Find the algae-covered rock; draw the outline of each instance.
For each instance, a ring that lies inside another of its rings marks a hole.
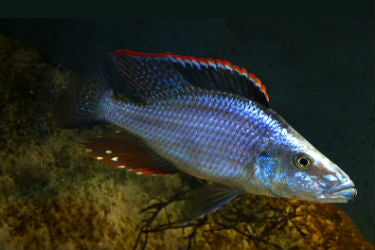
[[[375,249],[372,245],[364,238],[349,217],[341,210],[333,205],[322,205],[290,200],[270,198],[248,194],[242,195],[215,213],[186,226],[177,226],[169,223],[179,218],[181,203],[175,194],[191,189],[191,184],[197,184],[192,178],[182,174],[161,176],[152,176],[140,175],[120,169],[116,169],[89,158],[77,143],[86,136],[99,134],[103,127],[62,130],[56,127],[53,113],[54,102],[61,91],[68,88],[74,77],[69,71],[51,62],[36,52],[11,39],[0,34],[0,157],[1,161],[0,174],[0,249],[191,249]]]

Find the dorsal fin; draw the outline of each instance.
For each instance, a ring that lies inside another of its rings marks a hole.
[[[82,146],[89,150],[89,155],[94,158],[103,162],[119,168],[124,168],[128,170],[133,170],[137,173],[151,174],[152,173],[160,175],[176,173],[178,170],[168,162],[159,156],[142,141],[138,138],[125,132],[121,133],[110,132],[106,132],[98,137],[87,138],[84,142],[80,143]]]
[[[226,61],[210,59],[198,59],[194,57],[180,56],[168,52],[160,54],[156,54],[136,52],[128,50],[118,50],[109,54],[119,70],[121,74],[127,81],[127,85],[134,95],[146,102],[151,99],[159,96],[190,91],[196,89],[214,90],[239,95],[255,101],[267,107],[269,106],[269,98],[265,87],[260,80],[243,68],[241,68]]]

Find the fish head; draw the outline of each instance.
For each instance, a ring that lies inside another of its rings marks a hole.
[[[309,201],[321,203],[347,203],[354,199],[357,193],[354,184],[347,174],[320,152],[291,127],[287,129],[285,127],[282,132],[273,137],[267,145],[261,150],[257,156],[255,165],[258,173],[258,178],[272,196]]]

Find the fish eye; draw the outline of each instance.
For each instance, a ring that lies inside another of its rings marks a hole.
[[[304,170],[308,169],[311,165],[311,161],[309,157],[305,154],[299,153],[301,154],[297,154],[294,158],[294,162],[295,166],[302,170]]]

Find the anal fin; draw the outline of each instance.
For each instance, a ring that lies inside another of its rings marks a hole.
[[[159,175],[175,173],[179,171],[171,164],[156,153],[140,139],[127,133],[107,132],[98,137],[87,138],[85,142],[79,143],[88,150],[90,156],[107,164],[120,168],[125,168],[128,170],[133,170],[138,173],[150,174],[154,173]]]
[[[205,184],[195,189],[188,194],[186,198],[185,203],[182,210],[184,216],[183,221],[186,222],[192,221],[200,217],[215,211],[239,195],[243,190],[230,188],[230,187],[218,184]]]

